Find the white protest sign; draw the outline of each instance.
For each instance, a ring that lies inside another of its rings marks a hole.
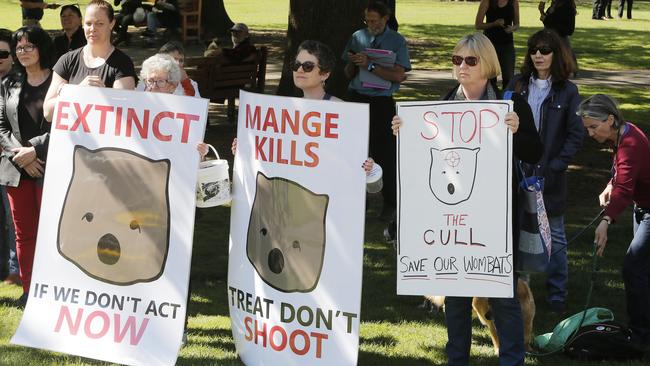
[[[195,145],[203,139],[207,114],[207,100],[173,95],[67,85],[62,90],[52,123],[33,274],[28,303],[12,343],[129,365],[175,365],[183,331],[192,246],[195,205],[195,189],[199,156]]]
[[[365,174],[361,166],[367,157],[368,145],[368,105],[360,104],[270,96],[241,92],[238,127],[238,143],[235,163],[228,277],[228,299],[233,334],[237,351],[245,365],[355,365],[357,361],[362,272],[365,205]]]
[[[398,226],[397,293],[403,295],[435,295],[458,296],[513,297],[513,260],[511,199],[512,149],[512,136],[504,122],[505,114],[512,109],[512,101],[442,101],[398,103],[398,114],[403,121],[398,137]]]

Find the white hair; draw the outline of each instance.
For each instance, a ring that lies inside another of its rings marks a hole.
[[[178,63],[170,56],[166,54],[155,54],[144,61],[141,69],[140,76],[143,81],[147,79],[149,74],[155,71],[159,71],[161,70],[167,72],[169,82],[176,85],[180,83],[181,73]]]

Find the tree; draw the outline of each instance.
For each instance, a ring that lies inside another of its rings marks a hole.
[[[215,37],[223,37],[228,36],[228,31],[234,24],[230,18],[225,8],[224,1],[222,0],[203,0],[202,5],[202,14],[201,19],[204,34],[202,38],[208,40]]]
[[[345,93],[349,81],[345,76],[343,70],[344,64],[340,57],[346,44],[353,32],[363,27],[363,12],[369,0],[290,0],[290,9],[287,34],[287,47],[284,59],[282,74],[277,93],[281,95],[297,95],[293,81],[290,65],[295,56],[297,48],[302,41],[309,39],[321,41],[331,47],[338,59],[337,65],[330,78],[327,89],[330,94],[341,96]]]

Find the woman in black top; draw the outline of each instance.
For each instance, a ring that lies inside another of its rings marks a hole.
[[[54,38],[54,45],[56,52],[55,60],[58,60],[61,56],[69,51],[77,49],[87,44],[82,26],[82,15],[78,5],[65,5],[61,8],[60,15],[63,34],[60,35]]]
[[[44,113],[47,120],[51,121],[56,103],[61,87],[66,84],[75,84],[87,86],[104,87],[133,90],[135,88],[136,76],[133,63],[129,56],[114,47],[110,41],[112,28],[115,24],[113,9],[110,4],[103,0],[93,0],[87,5],[84,22],[84,30],[87,42],[86,46],[70,52],[61,57],[54,66],[52,81],[45,100]]]
[[[52,79],[53,49],[52,41],[45,31],[38,27],[31,26],[21,28],[12,35],[12,50],[18,72],[9,76],[3,81],[0,90],[0,145],[2,149],[2,157],[0,161],[0,184],[6,186],[15,227],[17,255],[20,267],[20,275],[23,287],[23,295],[19,303],[24,306],[29,291],[35,247],[42,191],[42,179],[44,174],[49,136],[50,124],[44,119],[42,107],[46,92]]]
[[[502,82],[502,89],[505,89],[511,79],[514,75],[515,59],[515,54],[513,34],[519,27],[519,0],[481,0],[475,21],[475,26],[477,30],[483,30],[488,39],[491,41],[496,50],[499,63],[501,68]]]
[[[577,61],[574,50],[572,49],[570,37],[574,32],[575,28],[575,18],[577,13],[575,0],[553,0],[548,9],[544,10],[544,2],[539,2],[540,19],[543,23],[545,28],[555,31],[564,41],[567,48],[571,51],[572,57],[577,69]]]

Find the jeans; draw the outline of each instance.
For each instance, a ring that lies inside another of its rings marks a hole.
[[[650,224],[650,209],[642,209],[635,207],[634,222],[634,236],[628,248],[623,265],[623,278],[625,286],[629,327],[632,331],[634,336],[639,338],[641,342],[650,342]]]
[[[19,274],[19,267],[16,253],[15,234],[15,230],[5,186],[0,186],[0,200],[2,201],[2,205],[0,208],[0,248],[2,252],[1,258],[3,263],[0,263],[0,270],[4,268],[4,260],[7,259],[7,274]]]
[[[558,301],[565,302],[567,293],[568,272],[567,249],[567,242],[564,224],[564,216],[549,217],[548,218],[551,232],[552,244],[552,254],[547,270],[547,302]]]
[[[147,31],[151,32],[151,33],[155,34],[156,30],[161,27],[162,24],[156,13],[152,11],[147,14]]]
[[[521,308],[516,292],[516,285],[513,298],[492,298],[488,299],[500,343],[499,354],[499,366],[516,366],[524,364],[525,354],[523,323]],[[445,315],[448,337],[446,348],[449,366],[466,366],[470,364],[469,359],[472,329],[472,297],[445,297]],[[517,283],[516,275],[513,283]]]

